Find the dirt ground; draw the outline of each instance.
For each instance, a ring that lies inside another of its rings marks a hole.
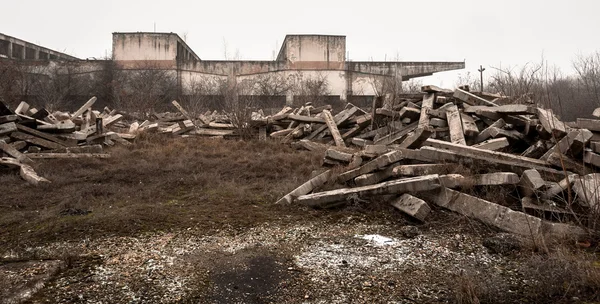
[[[279,206],[272,203],[308,178],[313,170],[320,169],[322,154],[296,151],[282,144],[202,139],[170,139],[153,137],[139,139],[133,148],[112,148],[110,159],[51,160],[37,161],[36,168],[39,174],[51,180],[52,184],[33,187],[21,180],[16,172],[1,170],[0,180],[0,302],[5,303],[455,303],[522,303],[591,302],[600,300],[600,264],[593,248],[561,250],[542,255],[523,238],[516,250],[501,254],[491,251],[483,243],[499,233],[479,223],[440,209],[434,209],[426,224],[415,222],[396,211],[386,201],[358,202],[337,210],[314,210],[296,206]]]

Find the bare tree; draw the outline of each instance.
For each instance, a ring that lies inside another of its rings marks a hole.
[[[600,106],[600,51],[597,51],[589,55],[579,55],[573,62],[573,66],[579,76],[578,81],[579,83],[584,89],[590,99],[594,100],[596,106]]]
[[[169,102],[177,97],[178,91],[177,77],[175,71],[166,70],[149,62],[141,62],[132,69],[120,70],[116,72],[115,81],[115,105],[122,110],[134,113],[136,112],[144,117],[148,117],[157,111],[167,109]]]

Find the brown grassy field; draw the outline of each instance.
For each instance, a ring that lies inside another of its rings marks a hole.
[[[299,217],[306,212],[277,206],[272,203],[308,178],[313,170],[319,168],[321,154],[295,151],[281,144],[270,142],[227,141],[206,139],[171,139],[155,137],[139,139],[134,148],[117,147],[110,151],[112,157],[107,159],[47,160],[37,162],[36,168],[39,174],[49,179],[52,183],[34,187],[23,182],[16,173],[0,175],[2,199],[0,206],[0,246],[29,246],[50,241],[74,239],[104,235],[133,235],[140,232],[162,230],[177,227],[197,227],[207,231],[221,228],[225,225],[236,228],[249,227],[263,222],[291,216]],[[82,211],[90,213],[78,216],[67,216]]]
[[[542,254],[527,246],[507,256],[488,253],[482,245],[482,240],[498,232],[479,223],[436,208],[425,223],[418,223],[402,215],[385,201],[359,202],[334,210],[314,210],[294,205],[286,206],[274,205],[276,200],[308,179],[312,171],[321,168],[322,153],[296,151],[281,143],[150,136],[138,139],[132,148],[113,147],[110,159],[36,160],[35,170],[53,182],[36,187],[26,184],[14,171],[1,171],[0,176],[0,303],[90,302],[207,303],[491,303],[565,303],[600,300],[600,259],[592,247],[581,251],[568,243],[561,249]],[[396,245],[379,247],[357,236],[379,234],[394,238]],[[407,225],[420,227],[421,235],[409,238],[402,230]],[[29,290],[33,296],[19,301],[20,290]]]

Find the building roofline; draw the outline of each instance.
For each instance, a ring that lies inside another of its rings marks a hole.
[[[287,41],[289,37],[297,36],[302,37],[333,37],[342,38],[340,37],[346,38],[346,35],[337,35],[317,34],[286,34],[286,35],[281,45],[280,49],[276,58],[277,58],[278,61],[283,51],[284,46],[286,45],[286,41]]]
[[[83,60],[81,59],[71,55],[48,48],[19,38],[5,34],[0,32],[0,35],[5,36],[3,37],[11,38],[30,45],[33,46],[38,47],[38,48],[53,52],[54,53],[61,54],[61,55],[73,60]]]
[[[170,32],[112,32],[113,35],[117,34],[121,34],[125,35],[130,34],[147,34],[168,35],[174,35],[179,40],[177,41],[183,44],[192,54],[195,58],[196,60],[201,61],[200,57],[199,57],[191,47],[176,33]]]

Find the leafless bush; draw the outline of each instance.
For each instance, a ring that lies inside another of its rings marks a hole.
[[[219,87],[220,95],[223,96],[224,103],[223,101],[224,112],[235,127],[242,138],[248,138],[252,135],[251,120],[251,116],[252,112],[257,110],[256,107],[257,99],[255,95],[252,95],[255,83],[251,80],[246,80],[238,83],[235,79],[226,82],[222,82]]]
[[[132,113],[137,112],[141,115],[147,117],[158,111],[165,110],[170,101],[177,98],[179,88],[175,71],[166,70],[149,62],[143,62],[136,65],[134,69],[121,70],[117,72],[115,76],[116,93],[115,105],[120,109]]]
[[[220,94],[222,93],[220,89],[223,84],[224,80],[218,77],[202,77],[189,80],[186,84],[186,89],[184,94],[180,98],[184,106],[194,117],[207,111],[219,110],[223,110],[223,99]]]
[[[330,93],[329,84],[325,75],[321,73],[316,74],[315,77],[311,77],[298,73],[295,75],[294,100],[295,106],[300,106],[310,101],[315,106],[321,106],[328,103],[327,97]]]
[[[600,106],[600,51],[597,51],[589,55],[579,55],[573,62],[573,66],[579,76],[577,80],[578,84],[583,88],[588,98],[594,101],[596,106]]]

